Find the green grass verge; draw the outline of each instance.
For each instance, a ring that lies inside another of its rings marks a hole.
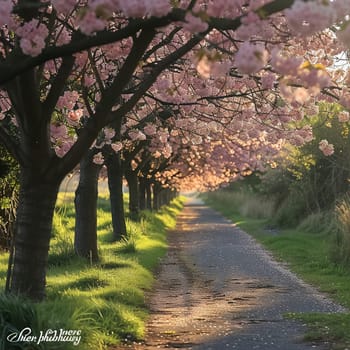
[[[251,235],[274,255],[277,260],[287,262],[290,269],[296,273],[305,281],[314,285],[322,292],[329,294],[331,298],[350,309],[350,269],[334,264],[330,258],[334,237],[329,233],[312,233],[294,229],[282,229],[270,228],[269,219],[255,219],[247,216],[242,216],[236,203],[229,206],[227,192],[221,202],[219,193],[212,195],[208,194],[205,198],[206,203],[234,222],[245,231]],[[330,342],[333,349],[343,349],[350,348],[350,313],[338,314],[311,313],[309,314],[289,314],[285,316],[298,319],[308,324],[310,331],[306,334],[306,339],[310,340]]]
[[[163,208],[157,213],[144,212],[140,222],[136,223],[128,221],[127,226],[130,239],[115,243],[108,243],[111,236],[111,215],[109,209],[109,201],[107,196],[100,196],[98,208],[98,228],[100,263],[91,264],[75,256],[73,246],[74,214],[73,193],[59,194],[54,221],[53,237],[51,242],[47,280],[47,298],[44,302],[37,304],[0,294],[0,349],[10,349],[4,342],[7,334],[30,326],[34,335],[39,335],[40,331],[50,329],[81,330],[81,341],[78,347],[70,343],[42,343],[38,345],[31,343],[16,344],[11,349],[77,349],[81,350],[104,349],[108,346],[118,344],[124,339],[133,340],[142,339],[145,331],[145,323],[148,315],[145,303],[145,292],[152,287],[154,268],[167,250],[166,231],[174,227],[176,222],[176,216],[182,208],[183,200],[179,198],[173,201],[171,205]],[[0,287],[4,288],[7,266],[7,254],[0,253]]]

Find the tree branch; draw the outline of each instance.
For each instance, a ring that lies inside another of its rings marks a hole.
[[[69,55],[95,47],[119,41],[126,38],[135,36],[141,30],[146,30],[160,28],[175,22],[184,20],[186,14],[186,10],[176,8],[168,15],[161,18],[152,17],[147,19],[135,19],[129,22],[127,26],[115,32],[107,31],[107,30],[96,33],[96,35],[87,37],[78,32],[73,36],[72,41],[68,44],[57,47],[48,47],[39,55],[35,57],[29,57],[18,52],[14,52],[13,59],[11,62],[4,62],[0,64],[0,86],[11,80],[19,74],[25,71],[41,64],[49,60]],[[274,13],[279,12],[291,6],[295,0],[276,0],[261,7],[256,12],[261,18],[265,18]],[[242,16],[234,19],[218,18],[211,18],[207,21],[211,27],[220,30],[236,30],[241,24]]]
[[[148,90],[158,78],[159,74],[173,63],[182,57],[192,49],[202,40],[202,36],[196,36],[191,39],[184,45],[177,50],[170,54],[162,60],[155,65],[155,67],[145,80],[140,84],[138,89],[129,100],[118,109],[119,116],[123,116],[133,108],[139,100]],[[204,37],[210,30],[202,34]]]
[[[95,114],[91,117],[89,119],[85,127],[79,133],[78,139],[69,152],[62,158],[57,170],[61,174],[65,174],[71,170],[79,161],[84,152],[88,149],[97,136],[98,132],[109,122],[109,114],[114,104],[118,100],[124,89],[130,80],[141,59],[155,35],[155,30],[143,30],[135,40],[132,48],[122,67],[112,83],[103,93],[100,101],[95,109]]]
[[[52,113],[56,105],[59,98],[62,93],[65,86],[68,78],[72,71],[74,65],[75,59],[73,56],[67,56],[63,58],[62,63],[54,80],[52,84],[49,92],[45,100],[42,105],[42,111],[44,120],[48,122],[51,118]]]

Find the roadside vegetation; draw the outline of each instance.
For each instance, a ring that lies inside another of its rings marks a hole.
[[[327,219],[323,220],[323,216],[312,214],[295,227],[282,228],[274,223],[273,204],[268,199],[247,191],[237,191],[223,190],[206,194],[205,199],[210,206],[219,211],[251,235],[273,253],[276,259],[287,263],[291,270],[297,273],[301,278],[317,287],[321,291],[327,293],[334,300],[350,309],[350,269],[348,247],[343,245],[350,234],[350,231],[341,231],[337,226],[336,216],[332,217],[330,213],[326,214]],[[301,320],[310,326],[310,332],[306,335],[306,339],[323,341],[333,343],[333,349],[345,349],[350,346],[350,313],[338,314],[290,314],[285,316]],[[350,202],[343,200],[342,205],[346,206],[350,214]],[[344,241],[340,237],[344,236]],[[350,220],[346,223],[350,224]]]
[[[319,115],[314,117],[314,140],[305,146],[297,148],[288,145],[281,157],[271,169],[262,174],[252,175],[223,189],[206,194],[205,199],[208,204],[228,217],[272,252],[277,259],[288,263],[289,267],[306,281],[316,286],[320,291],[328,293],[331,298],[350,309],[350,194],[349,181],[350,177],[349,158],[350,141],[348,125],[337,121],[337,107],[333,105],[321,106]],[[311,327],[307,336],[307,340],[318,340],[332,343],[333,349],[345,349],[350,347],[350,314],[323,314],[290,314],[285,316],[300,319]],[[335,145],[335,153],[329,157],[323,156],[318,147],[319,141],[326,138]]]
[[[42,303],[34,303],[27,300],[11,298],[3,294],[0,297],[0,308],[2,316],[0,320],[0,349],[6,349],[4,335],[30,326],[34,334],[39,334],[41,330],[54,329],[81,330],[81,342],[78,349],[103,349],[108,345],[118,344],[123,340],[137,340],[143,338],[147,311],[145,304],[145,293],[152,287],[154,270],[167,248],[166,231],[174,227],[177,213],[181,210],[183,201],[177,197],[169,206],[165,206],[158,212],[143,211],[139,222],[127,221],[127,235],[122,241],[112,243],[111,214],[107,195],[100,195],[98,205],[98,232],[100,260],[97,264],[75,256],[73,243],[74,229],[74,193],[60,193],[55,212],[53,235],[49,258],[49,268],[47,278],[47,298]],[[30,343],[30,349],[77,349],[72,343],[45,342],[38,345]],[[0,253],[0,283],[2,289],[5,284],[8,256],[4,253]],[[18,344],[12,350],[26,349]]]

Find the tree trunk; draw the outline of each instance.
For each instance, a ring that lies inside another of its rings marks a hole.
[[[161,185],[157,182],[155,182],[153,186],[153,209],[156,211],[160,209],[161,204],[160,200],[161,201],[160,195],[161,189]]]
[[[91,152],[88,152],[83,158],[80,164],[80,175],[79,184],[75,194],[75,208],[76,212],[75,231],[75,236],[74,245],[76,254],[82,257],[90,259],[92,261],[98,261],[97,232],[97,209],[98,187],[98,178],[101,166],[94,163],[93,164]]]
[[[22,181],[26,174],[21,175],[21,183],[19,195],[19,200],[15,230],[15,235],[13,261],[13,267],[11,272],[8,277],[11,281],[8,281],[9,289],[11,293],[29,297],[30,299],[39,301],[45,298],[46,271],[50,239],[51,235],[53,215],[59,187],[60,181],[55,181],[55,183],[48,183],[31,180]]]
[[[143,177],[139,177],[139,206],[140,210],[145,210],[146,208],[146,179]]]
[[[149,179],[147,179],[145,180],[146,194],[146,209],[148,210],[152,210],[152,200],[151,187],[151,183]]]
[[[128,183],[129,193],[129,215],[131,220],[133,220],[137,221],[139,218],[139,197],[138,180],[137,173],[134,171],[130,169],[126,169],[125,174],[126,179]]]
[[[122,163],[120,158],[120,154],[114,152],[108,156],[106,164],[107,168],[108,179],[108,183],[110,195],[111,211],[112,216],[113,236],[113,241],[121,240],[122,236],[126,236],[126,228],[124,207],[123,188],[123,180]]]
[[[167,193],[168,189],[162,188],[160,192],[160,206],[166,205],[168,204],[167,201]]]

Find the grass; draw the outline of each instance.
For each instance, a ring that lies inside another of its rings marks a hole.
[[[157,213],[144,213],[142,220],[138,223],[127,221],[127,227],[129,234],[125,241],[113,243],[108,242],[111,235],[111,219],[107,196],[99,196],[98,227],[100,263],[92,264],[75,256],[73,246],[74,224],[74,193],[59,194],[54,221],[54,226],[49,259],[49,268],[47,276],[47,299],[38,305],[25,300],[18,300],[0,294],[0,333],[5,329],[19,330],[25,327],[31,327],[34,333],[39,334],[41,330],[52,329],[81,330],[81,341],[78,348],[83,350],[104,349],[108,346],[119,344],[123,339],[134,340],[143,339],[147,312],[144,293],[152,287],[154,268],[167,250],[166,231],[175,226],[176,217],[182,206],[182,199],[177,199],[168,207],[164,207]],[[31,344],[29,349],[77,349],[72,343],[51,343]],[[0,256],[0,285],[4,287],[7,267],[7,255],[3,252]],[[22,347],[13,347],[14,350]]]
[[[322,223],[323,217],[317,214],[302,223],[298,228],[288,229],[281,229],[270,226],[274,215],[257,216],[255,211],[251,216],[248,210],[243,216],[241,207],[245,207],[244,203],[245,199],[240,193],[237,197],[234,193],[220,191],[213,194],[207,194],[205,199],[208,204],[234,222],[251,235],[271,252],[277,260],[287,262],[290,269],[296,273],[304,280],[314,285],[321,291],[327,293],[332,299],[350,309],[350,267],[336,264],[331,257],[332,253],[331,247],[334,245],[335,233],[332,233],[330,221]],[[307,340],[330,342],[333,349],[343,349],[350,348],[350,313],[338,314],[317,313],[313,314],[289,314],[285,316],[298,319],[308,324],[310,330],[306,336]],[[251,202],[252,194],[246,194]]]

